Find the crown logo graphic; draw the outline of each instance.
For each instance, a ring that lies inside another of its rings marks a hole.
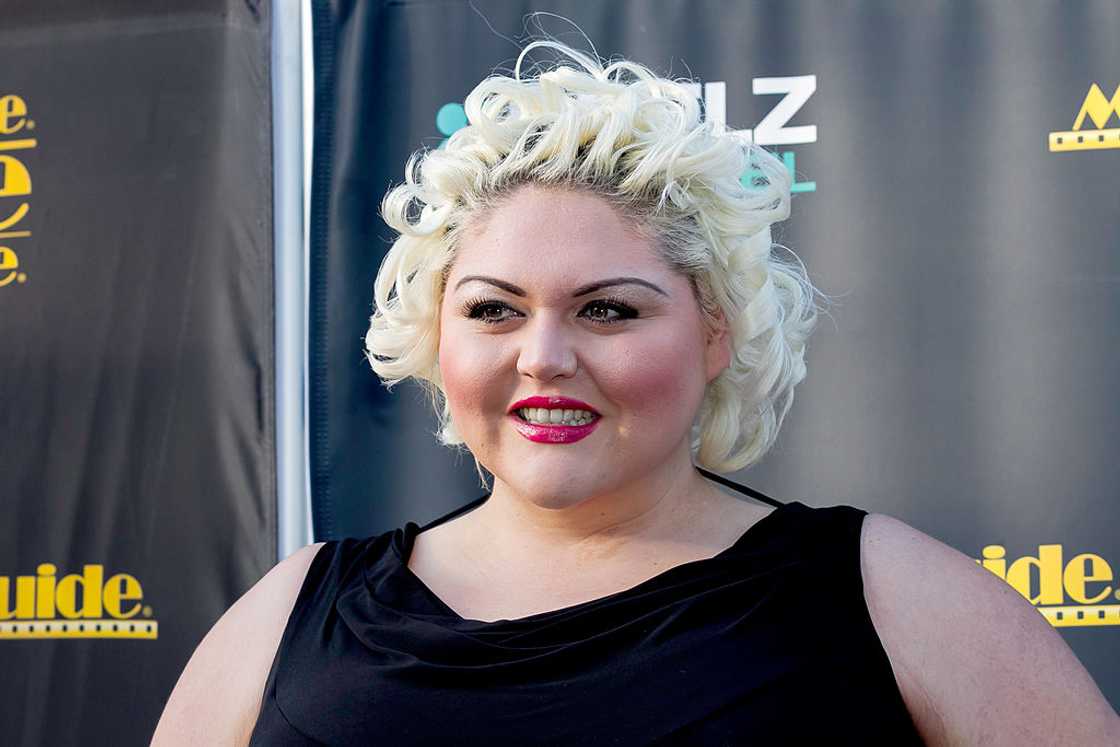
[[[1114,113],[1120,118],[1120,85],[1109,100],[1097,84],[1093,83],[1083,103],[1074,123],[1072,131],[1049,132],[1049,151],[1054,152],[1120,148],[1120,127],[1105,129],[1106,125]],[[1097,129],[1089,130],[1081,130],[1086,117],[1090,118]]]

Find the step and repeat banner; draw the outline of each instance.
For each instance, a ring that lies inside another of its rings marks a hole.
[[[1120,348],[1112,344],[1120,318],[1120,6],[1107,0],[1075,4],[1002,2],[932,4],[634,0],[516,2],[511,0],[359,2],[315,0],[316,130],[311,225],[311,445],[313,509],[317,539],[373,534],[409,520],[424,521],[482,495],[472,463],[436,443],[436,421],[416,386],[384,390],[362,358],[374,278],[391,236],[377,215],[379,202],[418,146],[434,147],[466,122],[461,102],[476,82],[494,71],[508,72],[527,38],[545,33],[586,50],[579,27],[603,58],[621,54],[665,74],[690,79],[710,114],[781,157],[794,179],[792,216],[775,235],[804,260],[815,283],[835,300],[808,346],[808,374],[774,449],[761,464],[731,477],[781,499],[823,506],[844,503],[896,516],[974,558],[1022,593],[1057,627],[1116,707],[1120,705],[1120,462],[1115,458],[1120,430]]]
[[[147,745],[170,692],[194,648],[226,608],[276,562],[273,360],[273,267],[268,4],[227,0],[125,1],[0,0],[0,442],[0,743],[7,745]]]

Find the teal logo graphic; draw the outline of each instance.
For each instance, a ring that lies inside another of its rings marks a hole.
[[[781,151],[780,157],[792,179],[791,190],[791,195],[816,191],[816,181],[803,182],[797,181],[798,177],[796,171],[796,155],[794,151]],[[740,183],[748,189],[761,186],[764,181],[764,176],[760,170],[752,168],[740,177]]]
[[[453,102],[445,104],[438,109],[436,116],[436,128],[444,137],[439,146],[440,149],[445,146],[448,136],[468,125],[468,121],[463,104]]]

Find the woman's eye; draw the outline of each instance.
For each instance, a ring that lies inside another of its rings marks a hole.
[[[588,318],[597,324],[606,325],[614,324],[637,316],[636,311],[628,305],[618,302],[596,300],[584,307],[589,314]]]
[[[495,302],[478,302],[469,307],[467,315],[469,318],[476,319],[489,324],[497,323],[505,320],[507,318],[500,315],[502,311],[510,310],[507,305]]]

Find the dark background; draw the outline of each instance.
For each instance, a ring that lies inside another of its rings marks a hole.
[[[273,265],[268,6],[221,0],[160,2],[0,2],[0,95],[17,94],[26,101],[35,130],[1,138],[35,136],[37,148],[13,152],[31,171],[32,195],[0,198],[0,221],[26,200],[31,210],[18,227],[32,236],[0,241],[18,252],[25,282],[0,288],[0,454],[6,469],[0,488],[0,577],[32,576],[41,562],[55,564],[59,578],[100,563],[106,576],[127,572],[141,584],[146,612],[133,619],[158,622],[158,638],[78,638],[0,639],[0,741],[7,745],[147,745],[166,701],[190,654],[215,621],[276,560],[273,333]]]

